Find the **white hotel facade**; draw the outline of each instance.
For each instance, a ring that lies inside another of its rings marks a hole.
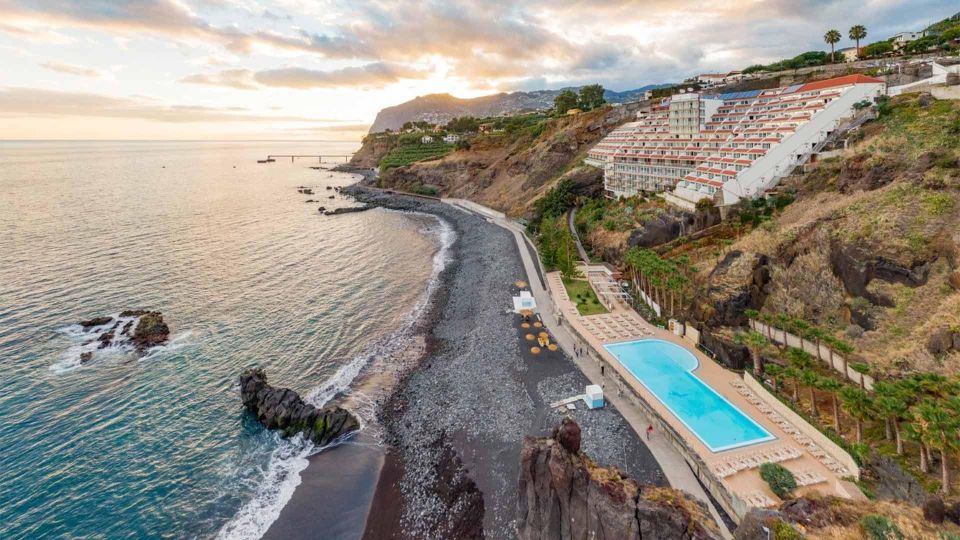
[[[774,89],[713,95],[691,93],[672,96],[637,114],[637,121],[621,125],[590,150],[586,162],[605,170],[605,190],[608,197],[630,196],[641,191],[663,192],[669,202],[691,210],[700,199],[711,198],[718,206],[734,204],[741,198],[757,196],[773,186],[796,166],[806,161],[821,142],[846,119],[853,115],[854,104],[881,96],[885,88],[883,81],[861,75],[852,75],[823,81]]]

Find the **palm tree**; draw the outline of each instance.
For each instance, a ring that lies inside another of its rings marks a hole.
[[[869,374],[871,370],[869,365],[865,363],[854,363],[849,365],[851,369],[856,372],[860,375],[859,381],[861,389],[865,389],[865,377]]]
[[[855,40],[856,44],[856,49],[858,57],[860,53],[860,40],[865,38],[867,35],[867,31],[864,25],[855,25],[850,28],[849,33],[849,38]]]
[[[754,375],[758,378],[763,377],[763,362],[761,354],[768,344],[767,338],[754,330],[750,330],[749,332],[736,334],[735,342],[746,346],[750,352],[753,362],[753,369]]]
[[[954,452],[957,447],[956,433],[958,426],[956,418],[952,415],[934,399],[926,398],[916,409],[915,421],[918,426],[918,430],[923,436],[928,447],[939,451],[941,455],[942,492],[947,496],[950,492],[950,472],[948,458],[948,453]]]
[[[903,448],[900,424],[909,407],[909,402],[902,394],[902,390],[896,383],[878,382],[874,389],[878,397],[875,400],[875,407],[878,413],[884,417],[886,426],[886,438],[896,440],[897,455],[903,455]]]
[[[821,339],[822,340],[824,335],[824,331],[820,329],[815,327],[811,327],[806,333],[806,338],[813,341],[815,345],[817,357],[819,361],[823,362],[823,358],[820,348]]]
[[[785,376],[786,371],[784,367],[774,363],[770,363],[764,367],[765,372],[772,380],[774,384],[774,390],[779,393],[780,387],[780,379]]]
[[[839,42],[841,38],[841,34],[836,29],[832,29],[825,32],[824,38],[825,42],[831,46],[831,63],[835,63],[835,44]]]
[[[763,323],[767,329],[767,338],[771,341],[773,341],[773,333],[772,335],[774,318],[772,314],[766,313],[761,313],[760,318]]]
[[[846,378],[850,378],[848,373],[849,355],[853,353],[855,349],[854,349],[853,345],[845,341],[831,337],[831,344],[833,349],[842,354],[843,364],[843,373]],[[832,350],[831,351],[831,365],[833,365]]]
[[[811,355],[802,349],[791,347],[786,351],[785,355],[790,365],[790,374],[793,380],[793,402],[797,403],[799,399],[799,388],[806,372],[812,369],[813,364]]]
[[[799,400],[799,395],[800,379],[802,372],[802,370],[792,367],[788,367],[783,370],[783,377],[793,380],[792,389],[792,394],[791,399],[792,403],[797,404]]]
[[[814,419],[818,419],[819,415],[816,402],[816,389],[819,379],[818,374],[812,370],[805,370],[800,373],[800,378],[803,385],[808,387],[810,393],[811,409],[811,414]]]
[[[841,424],[839,404],[838,393],[845,386],[840,381],[832,377],[821,377],[818,386],[823,391],[830,393],[832,401],[832,408],[834,419],[834,429],[839,435],[841,432]]]
[[[858,444],[863,442],[863,422],[871,416],[873,412],[871,398],[863,389],[852,387],[846,387],[841,390],[841,397],[848,414],[855,419],[856,433],[856,441]]]

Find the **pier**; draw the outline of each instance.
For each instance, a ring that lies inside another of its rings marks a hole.
[[[290,157],[290,161],[293,162],[298,158],[302,158],[317,159],[319,163],[323,163],[326,158],[330,163],[333,159],[338,161],[342,159],[344,163],[347,163],[353,155],[351,152],[350,154],[328,155],[316,155],[292,154],[268,155],[266,159],[262,160],[258,160],[258,163],[271,163],[281,158],[285,159]]]

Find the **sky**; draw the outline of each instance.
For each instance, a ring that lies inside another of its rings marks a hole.
[[[821,36],[836,27],[844,36],[854,23],[868,27],[868,41],[886,38],[899,31],[918,30],[959,10],[956,0],[764,0],[695,2],[687,0],[608,1],[534,0],[507,2],[492,0],[403,1],[245,0],[0,0],[0,139],[180,139],[360,140],[379,110],[427,93],[448,93],[462,98],[518,90],[551,89],[597,82],[616,91],[657,83],[674,82],[702,72],[721,72],[789,57],[808,50],[828,50]],[[851,45],[845,38],[837,48]]]

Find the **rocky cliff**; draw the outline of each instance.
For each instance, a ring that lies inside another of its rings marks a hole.
[[[719,537],[712,520],[702,504],[675,490],[640,484],[632,479],[623,477],[616,469],[599,467],[580,451],[581,431],[574,420],[567,418],[551,437],[537,439],[526,437],[522,445],[517,522],[518,536],[523,540],[626,540],[630,539],[663,540],[712,539]]]
[[[382,186],[408,190],[418,185],[434,185],[443,196],[466,198],[516,216],[528,216],[535,200],[559,181],[564,174],[585,175],[576,170],[589,149],[615,127],[633,118],[637,109],[634,105],[617,107],[607,107],[578,115],[547,120],[539,132],[515,138],[504,136],[479,137],[473,141],[470,149],[457,150],[440,159],[415,163],[384,172],[380,179]],[[594,169],[591,174],[587,174],[597,187],[602,186],[602,173]]]
[[[259,422],[269,429],[280,429],[286,437],[302,433],[304,437],[321,446],[326,445],[359,429],[359,421],[348,411],[336,406],[319,409],[303,401],[295,391],[283,388],[274,388],[268,384],[266,373],[261,368],[253,368],[244,371],[240,377],[240,390],[242,402],[246,408],[256,415]]]

